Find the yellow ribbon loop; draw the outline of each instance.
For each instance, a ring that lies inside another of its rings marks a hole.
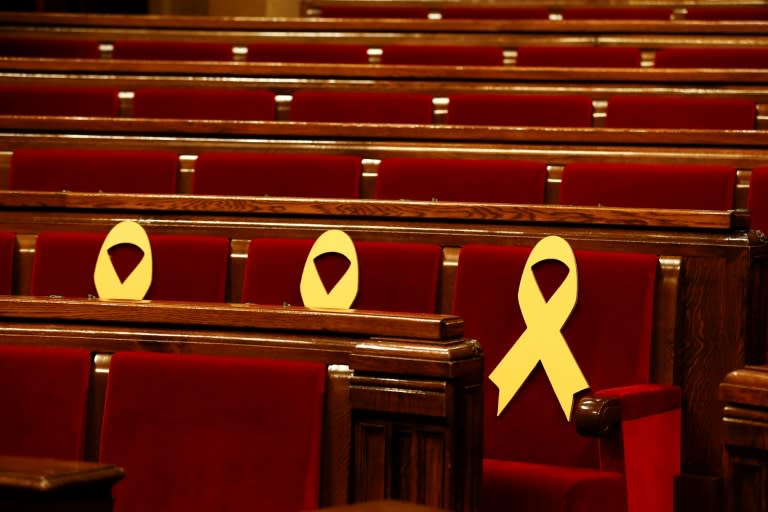
[[[359,268],[356,250],[353,242],[347,234],[340,230],[327,230],[315,242],[306,260],[300,284],[300,291],[304,305],[309,308],[349,309],[353,303],[358,292],[359,276]],[[330,292],[326,291],[314,262],[317,257],[328,253],[340,253],[350,261],[350,266]]]
[[[151,246],[145,230],[137,223],[129,221],[125,221],[115,225],[104,240],[97,260],[94,272],[94,281],[99,299],[120,299],[139,300],[143,299],[148,291],[152,281],[153,266]],[[109,253],[109,249],[124,242],[136,246],[144,252],[142,259],[125,280],[121,281],[112,263]]]
[[[566,417],[570,421],[574,395],[590,387],[562,335],[561,330],[576,304],[578,284],[575,256],[569,244],[562,237],[550,236],[539,241],[528,257],[521,278],[518,294],[518,298],[526,329],[489,376],[491,380],[499,389],[497,416],[501,413],[539,362],[541,362]],[[544,298],[533,273],[533,266],[537,263],[549,259],[560,261],[568,267],[569,272],[564,281],[547,302]]]

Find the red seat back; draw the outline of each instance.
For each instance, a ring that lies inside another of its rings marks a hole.
[[[100,59],[99,41],[60,39],[11,37],[0,37],[0,56],[17,57],[71,58],[86,59]]]
[[[425,7],[411,6],[365,6],[343,5],[325,5],[320,8],[320,16],[324,17],[347,18],[427,18],[429,13],[429,9]]]
[[[115,117],[119,114],[118,90],[111,88],[65,86],[23,85],[0,85],[0,115],[78,116],[99,117]]]
[[[701,98],[681,96],[617,96],[609,99],[607,108],[605,126],[611,128],[640,128],[685,129],[739,130],[751,130],[755,128],[756,108],[754,101],[743,98]]]
[[[760,167],[752,169],[748,201],[748,206],[751,216],[751,228],[761,230],[765,233],[768,233],[768,167]]]
[[[670,20],[673,12],[672,8],[662,7],[568,7],[563,9],[561,13],[564,20]]]
[[[205,119],[214,120],[273,120],[275,116],[275,98],[272,92],[264,90],[201,88],[142,88],[135,91],[133,103],[133,116],[144,118]]]
[[[446,123],[451,124],[517,126],[583,127],[592,127],[592,99],[586,96],[560,95],[516,95],[494,94],[458,94],[450,96]]]
[[[290,117],[291,121],[324,122],[432,124],[432,97],[428,94],[389,92],[362,92],[310,91],[297,91],[292,98]]]
[[[768,20],[768,9],[764,5],[760,6],[687,6],[685,19],[690,20],[715,21],[756,21]]]
[[[0,294],[7,295],[13,293],[13,279],[14,261],[16,249],[16,237],[15,233],[2,231],[0,234]]]
[[[232,44],[215,42],[146,40],[121,40],[114,42],[112,56],[115,59],[164,60],[174,61],[178,60],[191,61],[233,61]]]
[[[253,62],[303,62],[326,63],[368,64],[367,46],[361,44],[307,43],[259,43],[248,45],[247,60]]]
[[[545,20],[549,18],[549,9],[542,7],[508,7],[489,5],[483,5],[481,6],[446,6],[441,9],[441,14],[443,19],[482,19],[505,20],[525,20],[532,19]]]
[[[412,65],[489,66],[501,66],[504,62],[503,48],[499,47],[485,46],[460,46],[414,45],[397,44],[382,46],[381,64]]]
[[[711,48],[694,47],[690,48],[666,48],[660,49],[656,52],[654,64],[655,67],[684,68],[768,68],[768,48]]]
[[[641,63],[641,52],[639,48],[625,47],[561,46],[526,46],[518,48],[516,66],[563,67],[639,67]]]

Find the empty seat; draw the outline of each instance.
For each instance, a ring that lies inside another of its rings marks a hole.
[[[605,126],[612,128],[696,129],[731,130],[751,130],[755,128],[756,108],[754,101],[743,98],[701,98],[682,96],[617,96],[609,99],[606,114]]]
[[[82,459],[84,455],[86,416],[91,359],[89,351],[84,350],[8,345],[0,345],[0,406],[3,416],[0,426],[0,455],[23,456],[68,459]]]
[[[168,151],[110,150],[90,149],[62,149],[22,148],[14,151],[11,158],[9,174],[9,190],[22,190],[94,192],[133,193],[157,193],[172,194],[176,192],[176,178],[178,163],[178,154]]]
[[[386,45],[382,47],[381,64],[429,65],[476,66],[501,66],[504,62],[503,48],[499,47],[485,46],[464,46],[412,45],[399,44],[395,45]]]
[[[659,49],[655,54],[654,67],[683,68],[768,68],[768,48],[714,48],[692,47],[690,48],[667,48]]]
[[[199,156],[195,165],[194,182],[193,190],[195,194],[336,198],[359,198],[359,189],[362,170],[362,161],[359,157],[343,155],[265,153],[241,153],[204,153]]]
[[[623,47],[564,46],[526,46],[518,48],[516,66],[563,67],[639,67],[641,63],[641,52],[639,48]]]
[[[78,116],[101,117],[116,117],[119,111],[118,89],[108,88],[65,86],[23,85],[0,85],[0,115]]]
[[[153,279],[145,299],[191,301],[220,302],[225,300],[229,251],[229,239],[222,237],[202,236],[150,235],[153,261]],[[96,296],[93,273],[106,233],[70,232],[43,232],[38,235],[33,264],[30,290],[32,295],[78,297]],[[110,251],[114,268],[121,279],[125,279],[144,255],[136,246],[121,243]]]
[[[162,60],[207,61],[233,61],[232,43],[209,42],[150,40],[120,40],[113,43],[112,59]]]
[[[17,57],[67,58],[92,59],[100,59],[99,43],[97,41],[66,39],[13,37],[0,37],[0,56]]]
[[[592,99],[585,96],[561,95],[516,95],[494,94],[458,94],[450,96],[446,123],[451,124],[517,126],[578,127],[592,127]]]
[[[15,233],[2,231],[0,234],[0,294],[7,295],[13,293],[13,278],[14,262],[16,247],[16,238]]]
[[[687,6],[685,19],[690,20],[715,21],[761,21],[768,20],[768,8],[764,6]]]
[[[726,210],[733,209],[736,175],[734,167],[711,165],[675,165],[577,162],[566,165],[561,179],[560,203],[565,205],[684,209]]]
[[[133,116],[145,118],[203,119],[214,120],[273,120],[275,116],[275,98],[272,92],[264,90],[234,89],[200,88],[142,88],[135,91],[133,102]]]
[[[490,5],[474,6],[449,6],[447,5],[441,8],[441,15],[443,19],[481,19],[504,20],[533,20],[531,19],[546,20],[549,18],[549,9],[542,7],[507,7]]]
[[[432,124],[432,98],[429,94],[389,92],[299,91],[293,95],[290,113],[290,121],[366,123]]]
[[[310,362],[150,353],[118,353],[111,359],[100,448],[100,461],[125,468],[127,477],[114,488],[115,511],[201,511],[217,510],[240,511],[267,510],[296,511],[318,508],[324,391],[326,370],[324,365]]]
[[[247,60],[253,62],[294,62],[366,64],[368,60],[367,46],[360,44],[336,43],[259,43],[248,45]]]
[[[752,170],[748,199],[748,206],[751,216],[751,228],[760,230],[768,234],[768,167],[759,167]]]
[[[672,8],[660,7],[568,7],[562,9],[561,15],[564,20],[670,20],[673,12]]]
[[[371,242],[355,242],[359,266],[359,291],[352,308],[358,309],[426,313],[434,313],[436,307],[437,285],[441,259],[441,249],[438,245]],[[250,242],[244,278],[242,302],[270,305],[280,305],[286,303],[296,306],[303,305],[300,292],[300,283],[306,259],[315,240],[293,239],[255,239]],[[329,254],[318,257],[316,263],[320,277],[327,290],[331,290],[348,268],[349,262],[340,255]]]
[[[425,7],[409,6],[365,6],[343,5],[325,5],[320,8],[320,16],[324,17],[345,18],[421,18],[426,19],[429,14],[429,9]]]
[[[524,204],[543,203],[546,178],[546,164],[542,162],[505,160],[452,159],[441,158],[386,158],[381,161],[376,182],[376,199],[403,199],[427,201],[432,200]]]

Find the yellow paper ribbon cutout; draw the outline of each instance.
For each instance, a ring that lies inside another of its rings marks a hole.
[[[94,281],[99,299],[119,299],[140,300],[144,298],[152,282],[153,265],[151,248],[148,236],[142,226],[135,222],[125,221],[119,223],[112,228],[103,242],[96,264],[94,272]],[[144,254],[141,260],[126,279],[121,282],[109,255],[109,249],[123,243],[131,244],[141,249]]]
[[[357,255],[353,241],[343,230],[328,230],[317,238],[306,260],[301,280],[300,287],[301,296],[305,307],[312,308],[343,309],[349,309],[353,303],[358,292],[359,276],[359,269]],[[349,267],[330,292],[326,291],[314,262],[317,257],[328,253],[339,253],[346,257],[350,263]]]
[[[501,413],[540,360],[567,420],[570,421],[574,394],[590,388],[562,334],[561,330],[576,304],[578,284],[575,256],[569,244],[562,237],[550,236],[538,242],[528,257],[521,278],[518,294],[519,305],[527,328],[488,377],[499,389],[497,416]],[[533,272],[533,266],[537,263],[548,259],[560,261],[568,267],[569,272],[565,279],[549,300],[545,301]]]

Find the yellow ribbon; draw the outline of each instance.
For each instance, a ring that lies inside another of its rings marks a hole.
[[[315,242],[306,260],[300,284],[300,291],[304,305],[309,308],[349,309],[353,303],[358,292],[359,270],[357,255],[353,241],[346,233],[340,230],[327,230]],[[350,266],[330,292],[325,289],[315,264],[315,259],[319,256],[328,253],[340,253],[350,261]]]
[[[526,329],[489,376],[491,380],[499,389],[497,416],[499,416],[540,360],[566,417],[570,422],[574,394],[590,387],[560,331],[576,305],[578,283],[575,256],[569,244],[562,238],[551,235],[538,242],[527,259],[520,282],[518,298]],[[569,272],[564,281],[548,301],[544,299],[533,272],[533,267],[536,263],[549,259],[561,261],[568,267]]]
[[[114,226],[109,232],[102,245],[96,264],[94,272],[94,281],[99,299],[121,299],[142,300],[148,291],[152,281],[153,264],[151,246],[145,230],[137,223],[130,221],[124,221]],[[112,263],[109,253],[109,249],[123,243],[127,243],[137,246],[144,253],[142,259],[126,279],[121,281]]]

